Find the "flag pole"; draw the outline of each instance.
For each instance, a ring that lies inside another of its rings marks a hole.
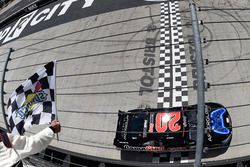
[[[56,71],[57,67],[57,63],[55,59],[54,63],[55,61],[54,65],[55,63],[55,109],[56,113],[55,118],[56,120],[60,120],[58,118],[57,105],[57,95],[56,90],[57,92],[56,86],[57,82],[56,81],[56,73],[57,69]],[[59,137],[58,133],[56,133],[57,139],[57,141],[59,141]]]
[[[0,99],[1,97],[1,107],[3,115],[4,122],[7,130],[9,132],[11,132],[11,130],[8,124],[7,117],[6,119],[6,114],[4,106],[4,91],[5,75],[9,59],[11,54],[14,50],[11,48],[10,47],[9,51],[8,55],[7,55],[3,71],[2,76],[1,84],[1,88],[0,92],[1,96]]]

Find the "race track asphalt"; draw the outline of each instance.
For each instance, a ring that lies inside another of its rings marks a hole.
[[[63,8],[63,0],[44,7],[51,9],[60,4],[51,20],[40,22],[33,26],[29,24],[40,11],[34,14],[22,34],[17,38],[4,43],[0,47],[0,68],[2,68],[9,48],[14,48],[7,69],[4,89],[5,93],[4,100],[6,104],[11,92],[35,71],[44,64],[52,60],[57,60],[57,101],[58,115],[63,127],[59,137],[60,141],[54,140],[51,145],[63,149],[88,155],[117,160],[124,159],[150,162],[155,161],[153,155],[132,157],[116,149],[113,145],[117,121],[117,112],[146,107],[156,108],[161,103],[159,87],[159,69],[162,39],[162,34],[175,26],[165,22],[164,28],[161,18],[165,16],[162,3],[144,3],[137,1],[130,5],[122,7],[118,2],[113,3],[109,0],[104,4],[97,0],[89,7],[80,11],[72,10],[77,7],[72,3],[65,14],[55,17]],[[217,102],[227,107],[233,121],[233,137],[229,148],[225,153],[203,159],[204,163],[241,157],[249,156],[250,145],[249,141],[250,137],[249,114],[250,69],[249,54],[250,34],[249,30],[250,22],[249,9],[250,5],[247,0],[238,1],[234,0],[196,1],[199,7],[198,18],[204,22],[200,27],[204,60],[207,59],[208,64],[204,64],[205,70],[205,80],[210,86],[205,93],[206,102]],[[186,74],[187,81],[182,77],[184,85],[179,85],[184,88],[188,87],[188,105],[197,104],[195,84],[196,78],[195,67],[189,64],[194,62],[191,19],[188,1],[180,1],[179,5],[181,21],[177,23],[177,27],[182,27],[183,34],[186,66],[182,75]],[[179,74],[173,65],[170,81],[164,80],[170,83],[170,96],[164,105],[179,106],[176,87]],[[155,63],[145,63],[144,59],[148,56],[149,48],[154,48],[151,54]],[[185,162],[193,162],[193,154],[188,154]],[[176,53],[171,41],[171,54]],[[0,126],[4,126],[1,113]],[[33,132],[40,130],[40,128],[34,128]],[[151,91],[140,91],[144,88]],[[168,92],[163,95],[168,97]]]

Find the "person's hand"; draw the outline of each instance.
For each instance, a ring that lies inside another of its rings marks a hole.
[[[59,133],[61,130],[61,126],[59,121],[57,120],[53,120],[50,125],[50,127],[54,132],[55,133]]]

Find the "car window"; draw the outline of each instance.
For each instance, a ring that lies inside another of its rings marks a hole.
[[[197,127],[197,112],[193,111],[188,111],[186,112],[185,113],[185,114],[187,118],[187,127],[189,130],[189,140],[196,140],[197,132],[196,133]]]
[[[133,132],[127,134],[129,138],[135,139],[139,137],[142,137],[143,134],[144,124],[146,118],[146,114],[145,113],[142,113],[138,114],[133,114],[129,115],[129,117],[128,130],[126,131],[131,132]],[[134,132],[138,132],[139,133],[134,133]]]
[[[146,114],[144,113],[140,113],[142,114],[132,114],[128,117],[131,117],[129,118],[128,131],[142,132],[143,130],[144,123],[146,116]]]

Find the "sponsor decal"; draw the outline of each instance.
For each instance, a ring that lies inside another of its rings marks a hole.
[[[112,0],[105,0],[105,2],[92,0],[57,0],[57,1],[39,8],[39,6],[35,3],[31,5],[24,10],[27,14],[19,18],[0,30],[0,45],[9,42],[13,40],[36,32],[44,29],[71,21],[99,14],[123,9],[145,5],[151,4],[152,2],[139,1],[131,3],[129,0],[119,0],[119,2]]]
[[[146,146],[145,149],[147,151],[163,151],[164,150],[164,146]]]
[[[20,36],[20,35],[28,24],[29,22],[33,17],[37,11],[33,11],[35,12],[32,12],[19,19],[13,27],[9,27],[2,32],[2,31],[0,32],[1,36],[1,39],[5,38],[4,39],[2,43],[5,43],[14,39]]]
[[[150,119],[149,123],[150,121],[149,126],[149,133],[153,133],[154,125],[154,114],[150,113]]]
[[[212,125],[211,127],[213,131],[214,132],[218,134],[226,135],[230,133],[230,130],[226,127],[225,126],[223,118],[223,116],[226,112],[227,111],[223,108],[219,108],[219,109],[213,111],[210,115],[211,121],[211,125]]]
[[[137,151],[145,151],[146,150],[145,147],[140,147],[134,146],[124,145],[124,149],[128,150]]]
[[[147,127],[148,121],[146,119],[144,122],[143,134],[143,138],[147,137]]]
[[[15,111],[16,117],[19,117],[21,119],[25,119],[29,114],[30,116],[33,109],[36,105],[37,104],[43,102],[47,100],[47,96],[48,96],[41,88],[41,83],[39,82],[37,82],[35,86],[35,92],[31,94],[29,94],[24,103],[22,107],[21,107]]]
[[[146,147],[134,146],[124,145],[124,149],[134,151],[164,151],[164,146],[144,146]]]
[[[149,133],[153,133],[154,124],[152,123],[150,123],[149,128]]]
[[[128,127],[128,123],[129,115],[126,115],[126,116],[123,121],[122,126],[122,131],[123,131],[125,132],[121,134],[121,135],[125,141],[127,138],[127,133],[126,132]]]
[[[61,3],[59,3],[44,9],[39,9],[31,12],[17,20],[13,26],[10,26],[0,31],[0,39],[2,44],[6,43],[19,37],[24,32],[27,27],[32,28],[30,27],[36,26],[40,23],[48,21],[53,17],[57,16],[62,16],[66,14],[68,12],[72,5],[78,1],[82,3],[83,3],[82,9],[90,7],[93,4],[94,0],[87,0],[83,1],[75,0],[68,0]],[[30,6],[33,7],[34,5]],[[31,10],[34,8],[30,9]]]
[[[175,147],[173,148],[168,148],[165,150],[172,152],[181,151],[186,150],[186,147]]]
[[[207,109],[205,111],[205,121],[206,125],[205,123],[206,127],[207,133],[206,132],[207,136],[208,141],[212,142],[211,127],[209,113]]]

